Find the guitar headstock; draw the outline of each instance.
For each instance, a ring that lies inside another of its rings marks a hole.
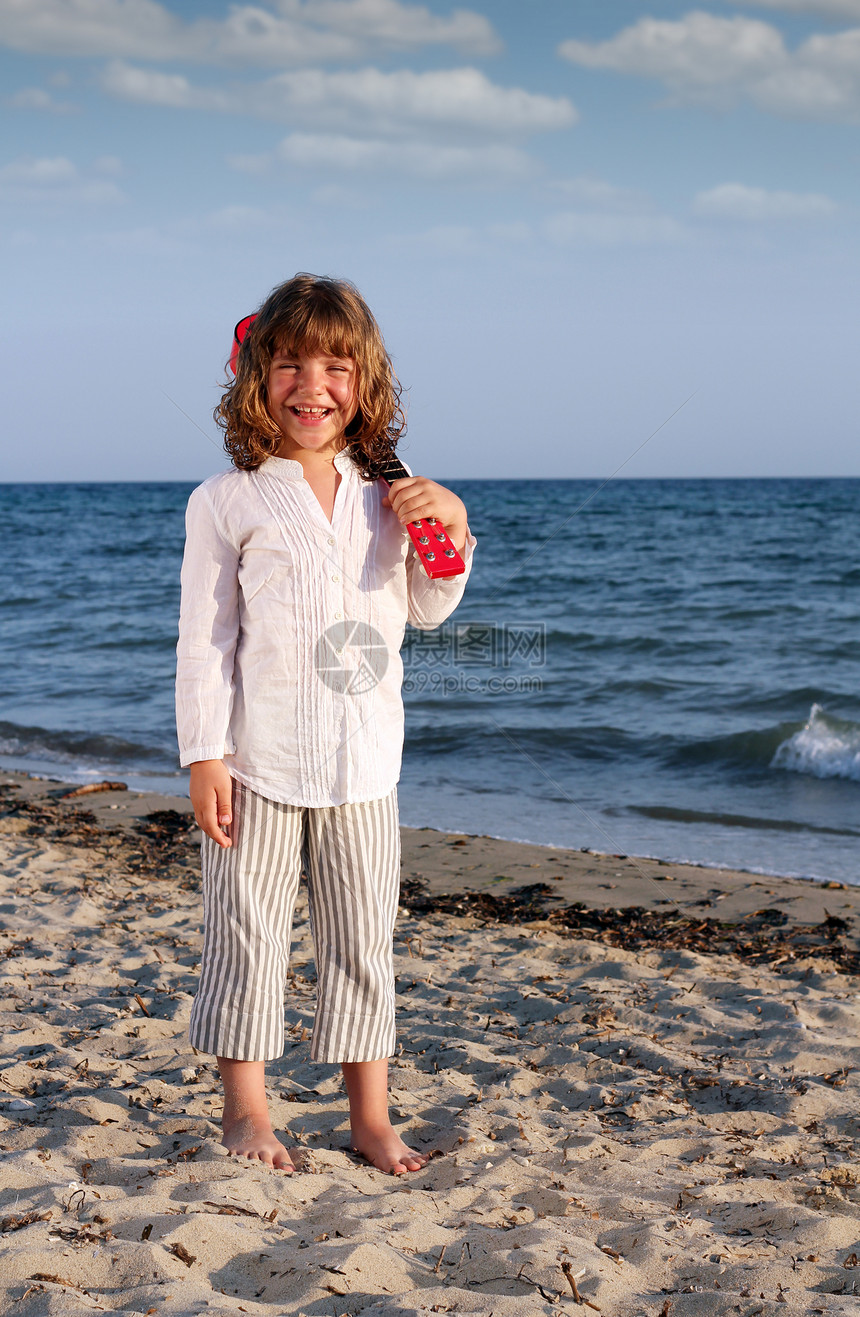
[[[433,580],[462,574],[465,570],[463,559],[452,543],[445,527],[437,518],[426,518],[407,524],[407,530],[426,574]],[[409,473],[397,456],[392,456],[387,462],[380,476],[389,484],[398,479],[409,478]]]

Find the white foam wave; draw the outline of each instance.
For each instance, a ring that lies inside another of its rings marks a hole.
[[[822,778],[841,778],[860,781],[860,725],[827,717],[820,705],[814,703],[805,726],[779,745],[770,766]]]

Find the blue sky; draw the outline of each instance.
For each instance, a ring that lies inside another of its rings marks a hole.
[[[623,469],[628,476],[858,475],[856,351],[860,0],[703,0],[697,7],[666,0],[484,0],[464,7],[399,0],[266,0],[232,5],[188,0],[0,0],[6,153],[0,159],[0,224],[8,304],[1,344],[6,370],[4,480],[198,479],[224,465],[211,415],[234,322],[297,269],[351,277],[376,311],[407,393],[411,425],[402,452],[414,469],[436,477],[609,475],[688,398],[685,406]]]

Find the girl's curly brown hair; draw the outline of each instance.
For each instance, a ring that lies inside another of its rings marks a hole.
[[[400,402],[401,390],[376,321],[357,289],[347,281],[301,273],[273,290],[258,311],[239,349],[235,378],[213,413],[217,424],[225,431],[224,445],[237,469],[253,470],[278,450],[283,437],[267,409],[267,384],[272,357],[279,351],[304,355],[326,354],[355,360],[357,413],[344,432],[344,444],[365,480],[376,480],[391,457],[407,423]]]

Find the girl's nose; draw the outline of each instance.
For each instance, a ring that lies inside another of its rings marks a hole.
[[[321,392],[325,383],[325,372],[323,367],[320,363],[314,362],[308,362],[303,372],[305,386],[315,392]]]

